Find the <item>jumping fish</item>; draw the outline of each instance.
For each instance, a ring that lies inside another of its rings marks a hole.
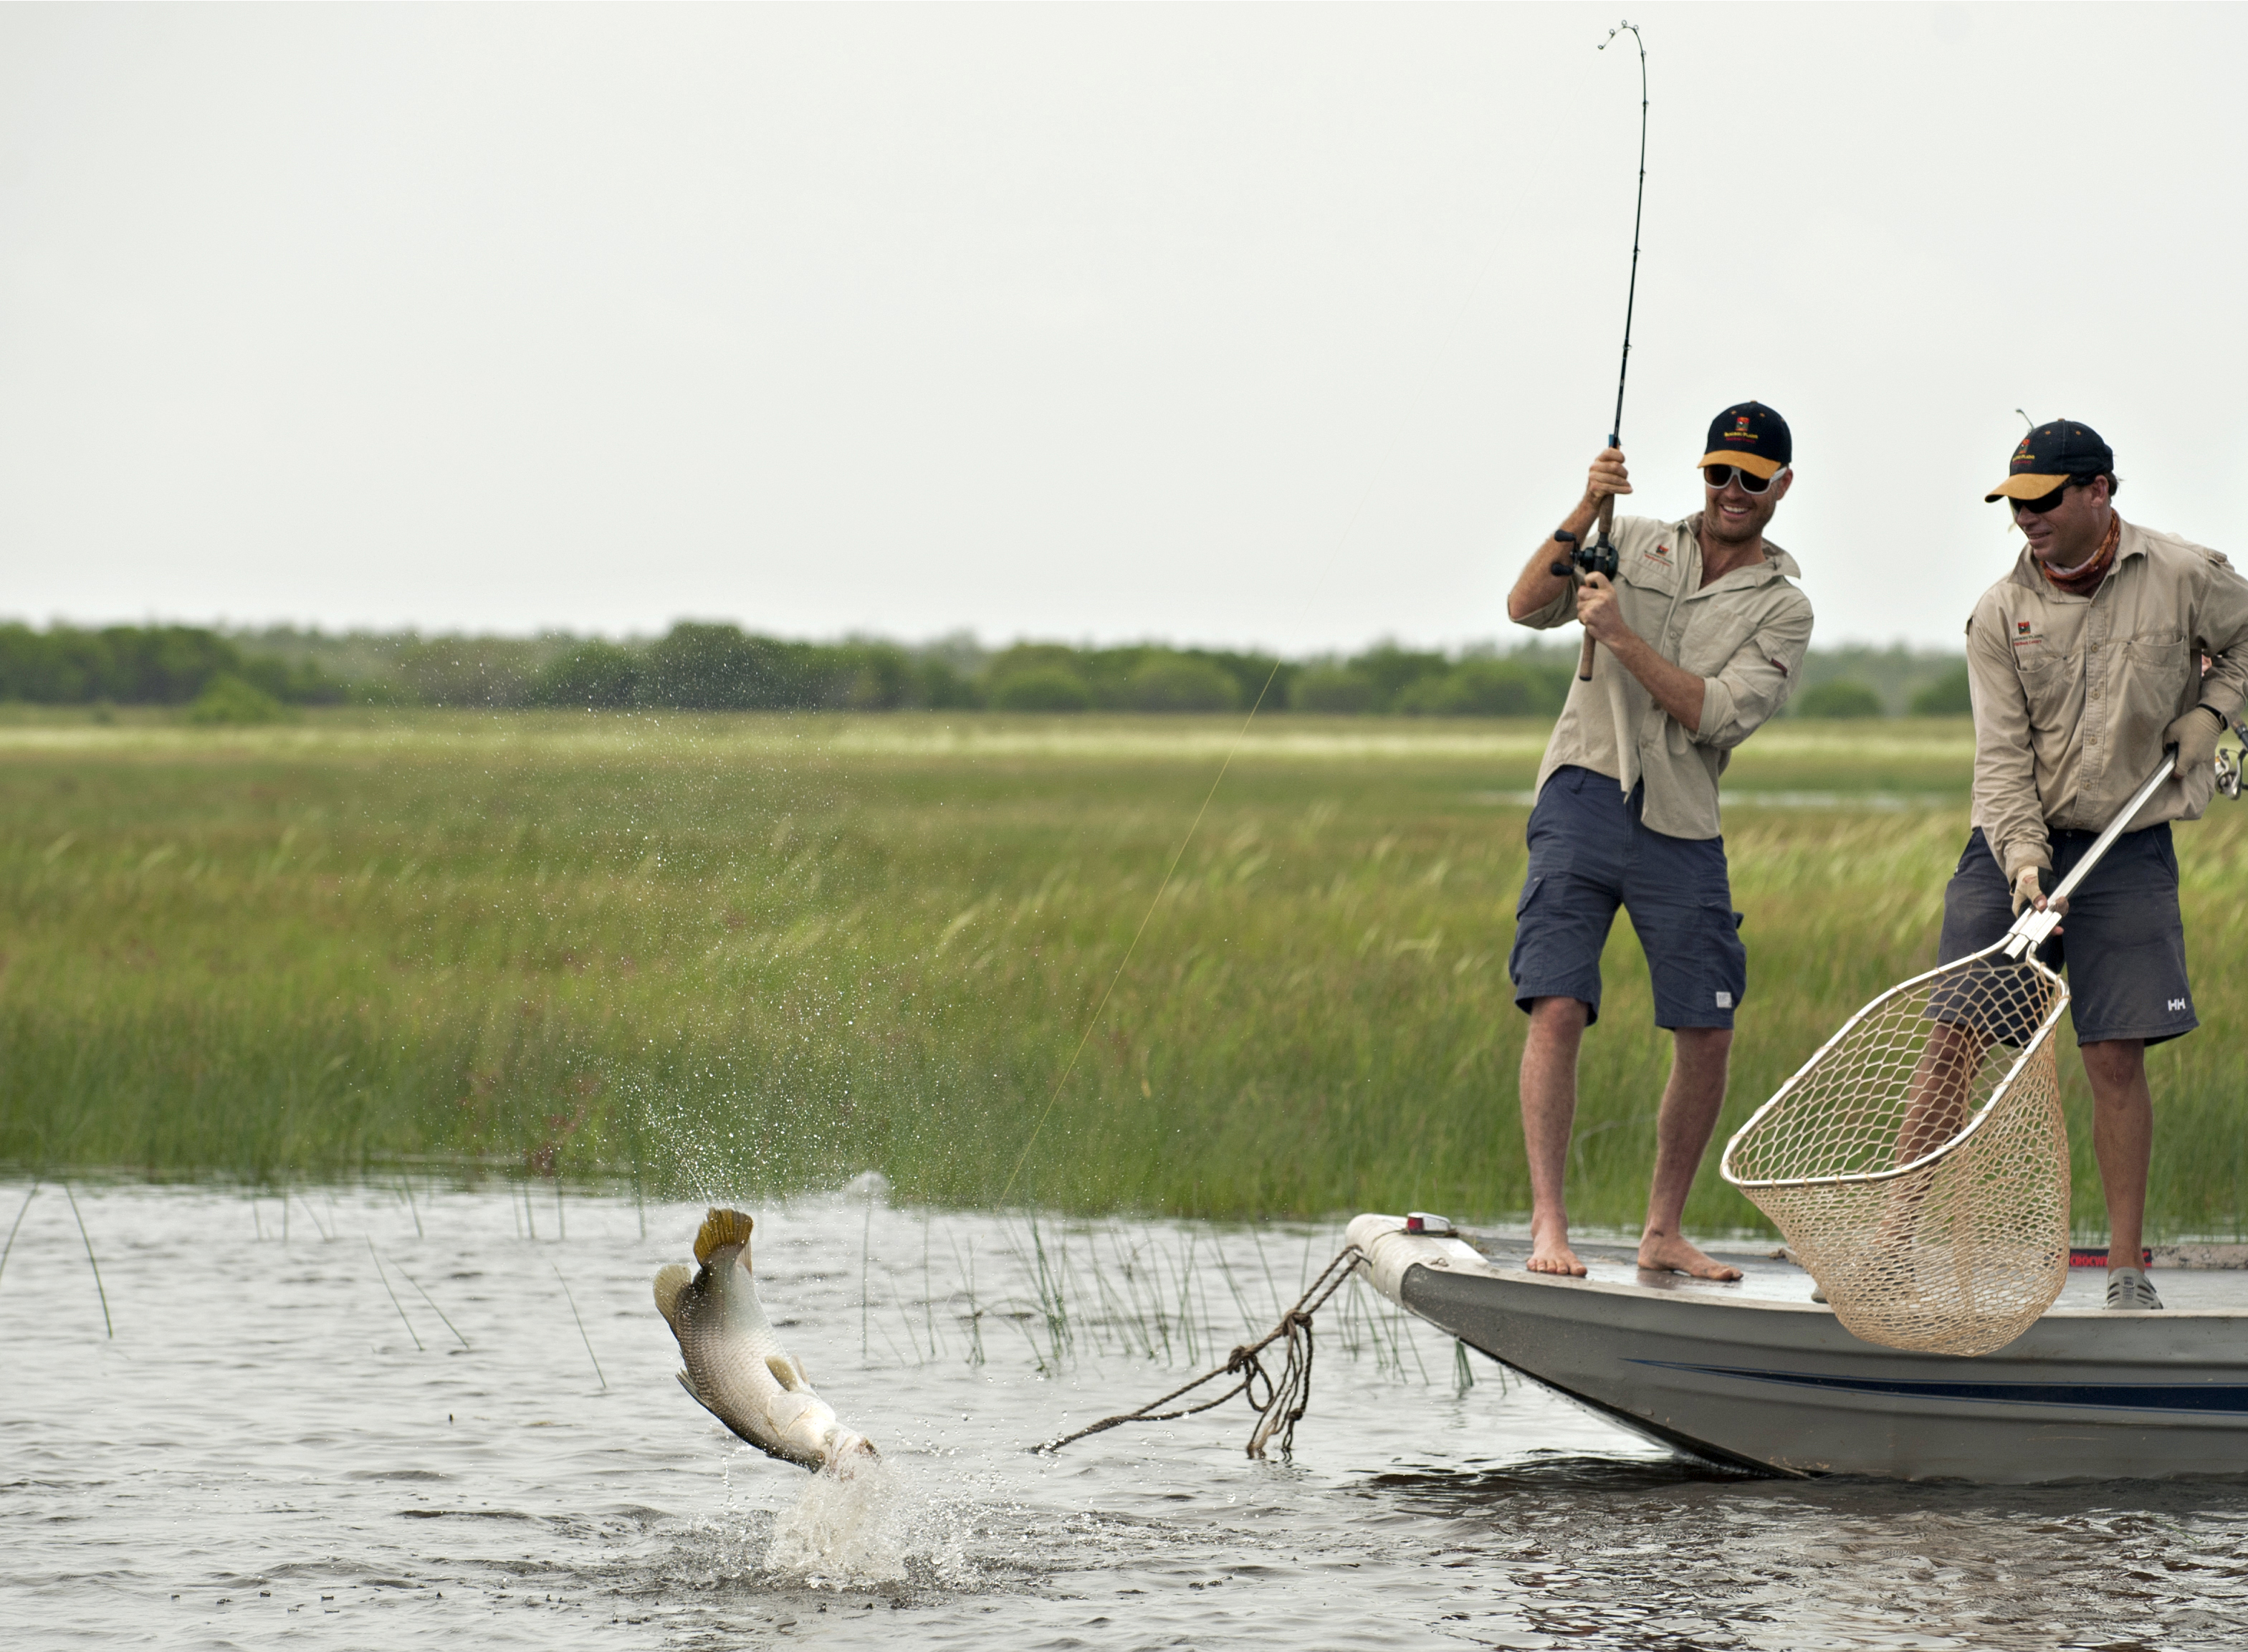
[[[845,1473],[877,1453],[865,1436],[840,1424],[833,1409],[812,1389],[801,1363],[782,1348],[758,1299],[750,1265],[751,1217],[739,1211],[712,1208],[701,1225],[694,1246],[699,1271],[675,1263],[661,1269],[653,1283],[656,1306],[674,1332],[686,1365],[677,1378],[688,1393],[742,1439],[778,1458],[811,1469]]]

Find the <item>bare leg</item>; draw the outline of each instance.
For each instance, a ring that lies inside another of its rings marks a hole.
[[[1991,1040],[1978,1027],[1963,1023],[1938,1023],[1932,1026],[1909,1082],[1906,1111],[1892,1149],[1892,1162],[1899,1167],[1913,1162],[1950,1140],[1964,1125],[1975,1080]],[[1926,1186],[1923,1177],[1917,1176],[1890,1183],[1875,1237],[1876,1246],[1888,1252],[1912,1245]]]
[[[1532,1196],[1531,1271],[1583,1277],[1587,1270],[1568,1244],[1565,1182],[1566,1162],[1576,1105],[1576,1073],[1581,1038],[1589,1017],[1589,1005],[1572,997],[1544,997],[1533,1001],[1520,1071],[1520,1100]]]
[[[2152,1138],[2151,1098],[2144,1068],[2142,1039],[2120,1039],[2084,1045],[2080,1051],[2093,1092],[2094,1107],[2094,1139],[2106,1197],[2110,1226],[2109,1267],[2139,1265]]]
[[[1639,1248],[1638,1265],[1643,1269],[1683,1272],[1702,1279],[1734,1280],[1743,1277],[1738,1270],[1715,1261],[1683,1238],[1680,1230],[1683,1206],[1724,1100],[1731,1033],[1729,1028],[1681,1028],[1674,1031],[1674,1061],[1658,1114],[1657,1154],[1646,1224]]]
[[[1898,1166],[1914,1162],[1950,1139],[1964,1126],[1971,1081],[1978,1071],[1989,1039],[1977,1029],[1962,1023],[1940,1023],[1932,1027],[1909,1085],[1907,1111],[1895,1143],[1894,1161]]]

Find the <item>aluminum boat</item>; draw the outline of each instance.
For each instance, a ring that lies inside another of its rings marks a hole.
[[[2054,1306],[2012,1345],[1975,1358],[1908,1353],[1859,1340],[1810,1296],[1814,1282],[1780,1251],[1711,1249],[1745,1276],[1724,1285],[1638,1270],[1630,1249],[1579,1244],[1591,1273],[1584,1279],[1529,1273],[1527,1238],[1450,1232],[1440,1217],[1411,1233],[1402,1217],[1363,1214],[1348,1226],[1374,1286],[1402,1307],[1476,1349],[1637,1433],[1689,1454],[1786,1476],[1835,1474],[2002,1484],[2248,1474],[2248,1246],[2162,1247],[2153,1258],[2164,1311],[2107,1313],[2102,1270],[2078,1270]]]

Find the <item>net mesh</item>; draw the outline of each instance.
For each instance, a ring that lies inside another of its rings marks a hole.
[[[2067,1278],[2070,1178],[2053,1032],[2067,993],[2058,977],[2031,958],[2014,963],[1993,948],[1904,984],[1872,1002],[1729,1143],[1722,1169],[1776,1224],[1847,1329],[1868,1341],[1908,1349],[1970,1355],[2012,1342],[2053,1303]]]

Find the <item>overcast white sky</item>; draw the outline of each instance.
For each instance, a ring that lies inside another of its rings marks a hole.
[[[646,632],[696,615],[790,634],[1169,639],[1309,649],[1504,636],[1504,587],[1572,500],[1611,415],[1628,257],[1639,88],[1608,6],[0,8],[0,613],[48,618]],[[1950,642],[2012,550],[1988,490],[2030,414],[2090,421],[2117,449],[2126,514],[2248,557],[2243,7],[1632,7],[1648,39],[1654,118],[1626,446],[1651,514],[1693,509],[1704,425],[1724,402],[1756,395],[1792,422],[1799,480],[1772,533],[1801,559],[1821,641]]]

